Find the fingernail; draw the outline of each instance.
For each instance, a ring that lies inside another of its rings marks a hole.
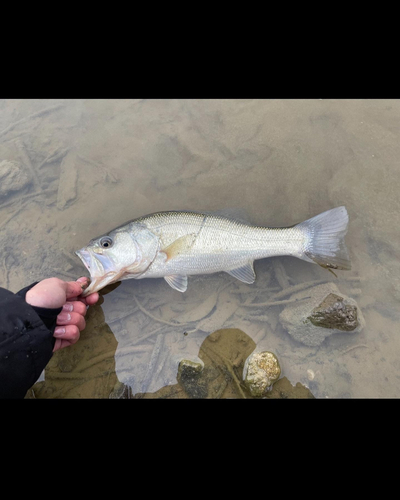
[[[63,310],[68,311],[73,311],[73,305],[68,303],[67,303],[63,305]]]
[[[89,286],[89,285],[91,281],[90,278],[79,278],[77,281],[80,285],[83,291],[84,290]]]
[[[67,321],[71,320],[71,314],[67,313],[63,313],[63,312],[58,315],[58,319],[61,321]]]
[[[54,331],[54,336],[57,337],[62,336],[64,333],[65,335],[66,329],[63,327],[56,327]]]

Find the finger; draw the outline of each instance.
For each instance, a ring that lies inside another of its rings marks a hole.
[[[84,316],[86,315],[87,311],[87,306],[79,300],[75,300],[77,301],[69,301],[64,304],[63,309],[64,312],[71,312],[73,311]]]
[[[90,279],[87,277],[81,276],[83,277],[79,277],[76,281],[82,283],[89,282]]]
[[[93,305],[97,303],[99,299],[100,295],[96,292],[93,293],[85,297],[87,305]]]
[[[68,325],[75,325],[80,329],[78,330],[82,330],[85,328],[86,324],[84,317],[80,314],[72,311],[73,312],[62,311],[57,317],[56,324],[61,326]]]
[[[65,347],[67,347],[71,345],[70,341],[61,339],[56,339],[55,342],[54,346],[53,351],[54,352]]]
[[[53,350],[53,352],[63,348],[75,344],[79,340],[80,334],[79,328],[75,325],[69,325],[64,327],[56,327],[54,333],[54,337],[56,338]]]
[[[93,305],[99,301],[100,295],[96,292],[94,292],[86,297],[82,297],[80,296],[76,297],[72,297],[67,300],[71,301],[79,301],[86,305]]]
[[[56,350],[62,349],[69,346],[74,345],[68,340],[60,339],[56,339],[55,344],[53,350],[53,352],[58,351]]]
[[[80,336],[80,332],[79,328],[75,325],[67,325],[65,326],[57,326],[54,331],[54,337],[66,340],[68,340],[72,343],[76,343],[79,340]]]
[[[72,297],[68,298],[68,301],[71,302],[79,301],[85,304],[86,304],[86,298],[81,296],[76,296],[78,297]]]
[[[82,277],[75,281],[66,282],[67,287],[66,290],[66,297],[67,299],[79,296],[82,292],[84,288],[83,287],[82,285],[86,285],[89,283],[89,279],[84,277]]]

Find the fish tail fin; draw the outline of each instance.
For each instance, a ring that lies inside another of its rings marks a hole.
[[[324,212],[297,225],[297,227],[303,229],[307,237],[305,248],[303,248],[304,260],[312,261],[329,270],[333,269],[350,270],[351,266],[350,260],[344,239],[347,229],[349,217],[345,207],[341,206]]]

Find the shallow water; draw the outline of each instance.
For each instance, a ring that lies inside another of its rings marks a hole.
[[[43,380],[36,383],[27,397],[47,398],[166,397],[248,397],[240,381],[244,362],[252,351],[272,351],[278,357],[283,374],[293,387],[300,383],[316,397],[400,397],[399,327],[400,271],[399,247],[400,128],[400,100],[308,100],[0,100],[0,159],[18,163],[11,184],[0,178],[0,285],[15,292],[32,282],[53,276],[69,280],[88,274],[74,252],[95,237],[135,217],[160,210],[217,210],[234,207],[244,208],[254,225],[289,226],[336,206],[345,205],[351,220],[346,238],[353,270],[337,272],[337,278],[323,268],[289,257],[277,257],[255,262],[256,284],[247,285],[226,274],[190,277],[187,293],[182,294],[170,288],[163,279],[129,280],[105,289],[101,303],[88,309],[87,326],[76,345],[56,352],[45,371]],[[287,305],[271,304],[279,300],[290,300],[291,287],[304,284],[311,290],[319,282],[334,282],[341,293],[356,300],[366,323],[359,333],[346,332],[329,335],[319,346],[307,346],[297,341],[283,328],[278,316]],[[189,360],[203,364],[209,377],[188,386],[177,378],[180,361]],[[249,307],[249,303],[269,303],[262,307]]]

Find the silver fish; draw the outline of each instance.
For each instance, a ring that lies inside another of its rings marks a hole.
[[[91,283],[82,295],[87,295],[101,289],[107,285],[123,279],[164,278],[171,287],[181,292],[187,290],[187,279],[188,275],[206,274],[224,271],[243,282],[250,284],[255,281],[254,260],[275,256],[293,256],[306,261],[316,263],[325,268],[347,270],[351,267],[347,250],[344,241],[344,237],[347,231],[348,219],[347,209],[343,206],[322,213],[306,221],[290,227],[280,228],[259,227],[237,220],[218,215],[207,213],[176,211],[159,212],[134,219],[102,236],[91,240],[87,246],[75,252],[80,258],[90,273]]]

